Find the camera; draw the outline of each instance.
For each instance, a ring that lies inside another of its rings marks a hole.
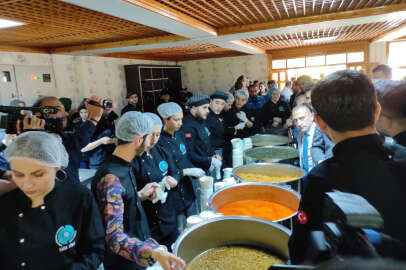
[[[113,104],[111,100],[105,99],[104,99],[102,103],[102,105],[105,110],[107,109],[111,109],[113,106]]]
[[[104,99],[100,105],[98,102],[97,102],[93,100],[88,100],[87,103],[94,106],[101,107],[105,110],[107,109],[111,109],[113,106],[113,104],[111,100],[105,99]]]
[[[33,107],[22,107],[4,106],[0,106],[0,112],[8,114],[6,115],[2,115],[0,119],[0,128],[6,129],[6,134],[17,134],[17,121],[20,120],[20,130],[23,130],[23,120],[26,115],[22,113],[22,111],[36,113],[40,114],[40,118],[45,120],[45,131],[53,133],[61,133],[63,130],[63,118],[47,118],[46,116],[50,114],[56,114],[60,110],[56,107],[49,106]]]

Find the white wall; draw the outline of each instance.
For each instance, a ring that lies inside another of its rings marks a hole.
[[[93,95],[97,95],[101,97],[111,97],[117,101],[118,105],[117,112],[126,104],[125,96],[126,94],[126,85],[125,80],[124,65],[137,64],[172,65],[175,62],[168,62],[113,58],[90,56],[80,56],[58,55],[26,53],[10,52],[0,52],[0,64],[44,66],[52,66],[54,71],[56,88],[55,96],[60,97],[67,97],[71,98],[75,108],[83,98]]]
[[[216,90],[228,91],[232,87],[239,76],[243,74],[249,77],[250,80],[268,81],[269,68],[267,55],[262,54],[260,55],[255,55],[209,59],[190,61],[185,61],[178,64],[182,66],[182,83],[183,87],[188,87],[189,91],[194,92],[201,92],[209,94]]]
[[[370,63],[375,63],[386,64],[388,63],[387,48],[387,42],[373,42],[375,43],[370,43]]]

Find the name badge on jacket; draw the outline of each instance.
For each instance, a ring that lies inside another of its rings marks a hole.
[[[186,151],[186,147],[183,143],[179,145],[180,150],[183,155],[186,154],[187,150]]]
[[[58,252],[62,252],[74,247],[76,245],[75,240],[77,232],[72,225],[65,225],[60,227],[57,231],[55,235],[56,244],[60,247]]]
[[[168,170],[168,163],[164,160],[163,160],[159,163],[159,167],[161,171],[163,174],[164,175],[166,175]]]

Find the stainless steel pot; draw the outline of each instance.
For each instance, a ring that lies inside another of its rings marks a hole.
[[[268,134],[257,134],[251,137],[253,145],[253,146],[257,147],[266,146],[275,146],[286,145],[292,142],[292,141],[289,137],[285,136],[276,135]]]
[[[244,151],[244,159],[247,164],[251,163],[262,162],[273,162],[286,161],[294,159],[299,156],[299,151],[293,147],[285,146],[266,146],[264,147],[258,147],[250,149]]]
[[[266,183],[243,183],[231,186],[219,190],[212,195],[209,200],[209,208],[217,213],[219,209],[227,204],[234,202],[248,200],[262,200],[277,203],[287,207],[295,212],[291,215],[276,221],[273,222],[281,222],[287,220],[296,215],[299,207],[300,198],[299,194],[289,188],[285,188]]]
[[[186,263],[190,263],[195,257],[210,249],[228,245],[250,245],[256,247],[267,249],[274,254],[279,256],[287,260],[289,259],[288,240],[290,236],[290,230],[276,223],[270,222],[265,220],[247,217],[218,217],[199,223],[184,231],[175,242],[173,250],[174,254],[182,258]]]
[[[276,184],[278,185],[285,184],[297,181],[305,175],[305,171],[298,167],[287,164],[275,163],[253,163],[234,168],[232,172],[234,178],[239,182],[256,182],[248,180],[250,179],[245,179],[240,176],[241,173],[248,173],[255,174],[272,176],[281,177],[288,176],[292,176],[292,179],[280,182],[274,182],[271,184]]]

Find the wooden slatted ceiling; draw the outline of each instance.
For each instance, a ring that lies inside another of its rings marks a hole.
[[[263,49],[268,50],[313,45],[318,45],[330,43],[335,43],[355,41],[369,40],[398,26],[406,21],[406,17],[405,19],[396,20],[384,22],[349,26],[344,26],[336,28],[316,29],[312,31],[302,32],[291,34],[285,34],[255,38],[247,39],[243,41]],[[334,40],[307,44],[303,43],[306,40],[321,38],[325,38],[326,37],[338,37]]]
[[[276,20],[302,17],[330,13],[391,5],[402,3],[406,3],[406,0],[154,0],[157,2],[210,25],[218,28],[232,26],[260,23]]]
[[[221,57],[235,56],[246,55],[245,53],[233,51],[228,49],[223,48],[210,44],[200,44],[202,45],[186,46],[176,47],[159,49],[149,50],[136,51],[121,53],[117,53],[103,54],[100,56],[129,58],[142,59],[162,60],[173,61],[182,61]]]
[[[0,17],[21,22],[26,24],[21,26],[7,29],[0,29],[0,45],[21,46],[37,48],[51,48],[82,44],[88,44],[102,42],[117,41],[167,35],[166,32],[128,21],[108,15],[56,0],[2,0],[0,3]]]

